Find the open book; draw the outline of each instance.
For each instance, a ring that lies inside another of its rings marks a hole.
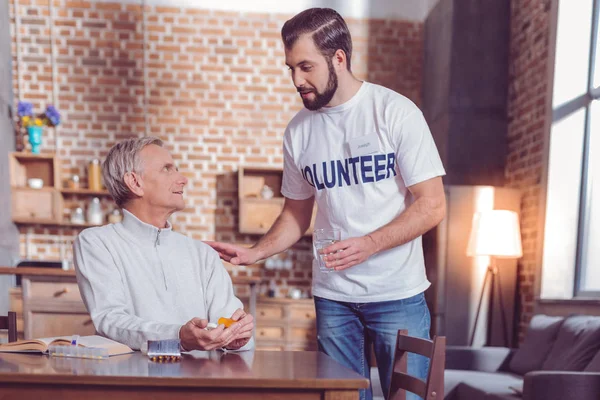
[[[71,345],[71,336],[64,336],[62,337],[40,338],[41,339],[21,340],[10,343],[0,344],[0,352],[33,352],[48,353],[49,346],[54,345]],[[76,345],[84,347],[104,348],[108,350],[109,356],[131,353],[133,350],[125,345],[107,338],[100,336],[95,335],[91,336],[80,336]]]

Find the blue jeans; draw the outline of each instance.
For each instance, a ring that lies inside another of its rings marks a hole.
[[[410,336],[429,338],[430,316],[423,292],[412,297],[400,300],[366,303],[357,303],[339,302],[314,296],[317,321],[317,334],[319,350],[330,356],[341,364],[370,379],[370,368],[369,363],[371,348],[369,344],[373,345],[383,391],[386,399],[388,395],[398,330],[407,329]],[[423,380],[426,380],[429,364],[429,358],[414,354],[408,354],[408,373]],[[360,392],[360,400],[372,400],[372,386]],[[417,395],[407,392],[407,400],[421,399]]]

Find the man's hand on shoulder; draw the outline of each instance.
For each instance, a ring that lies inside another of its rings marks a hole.
[[[248,265],[256,263],[260,258],[260,254],[256,249],[244,247],[228,243],[209,241],[205,241],[205,243],[213,248],[219,255],[221,259],[235,265]]]

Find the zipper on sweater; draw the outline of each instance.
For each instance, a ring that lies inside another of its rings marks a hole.
[[[160,244],[160,237],[161,229],[158,229],[156,237],[155,244],[156,253],[161,269],[163,273],[163,278],[164,282],[165,290],[168,290],[168,288],[166,276],[163,264],[162,263],[159,252],[158,247]]]

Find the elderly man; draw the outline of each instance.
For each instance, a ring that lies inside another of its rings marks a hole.
[[[205,244],[173,231],[168,219],[173,213],[184,209],[183,191],[188,179],[177,170],[171,155],[159,138],[146,137],[124,140],[111,148],[103,165],[103,172],[105,184],[117,205],[123,209],[124,217],[120,223],[86,229],[78,236],[74,244],[74,251],[78,285],[96,329],[100,334],[136,349],[148,340],[180,338],[183,350],[210,350],[218,348],[244,350],[252,347],[253,317],[243,311],[241,302],[234,294],[231,280],[217,253]],[[227,328],[222,325],[207,331],[208,322],[217,322],[220,317],[229,317],[237,321]]]

